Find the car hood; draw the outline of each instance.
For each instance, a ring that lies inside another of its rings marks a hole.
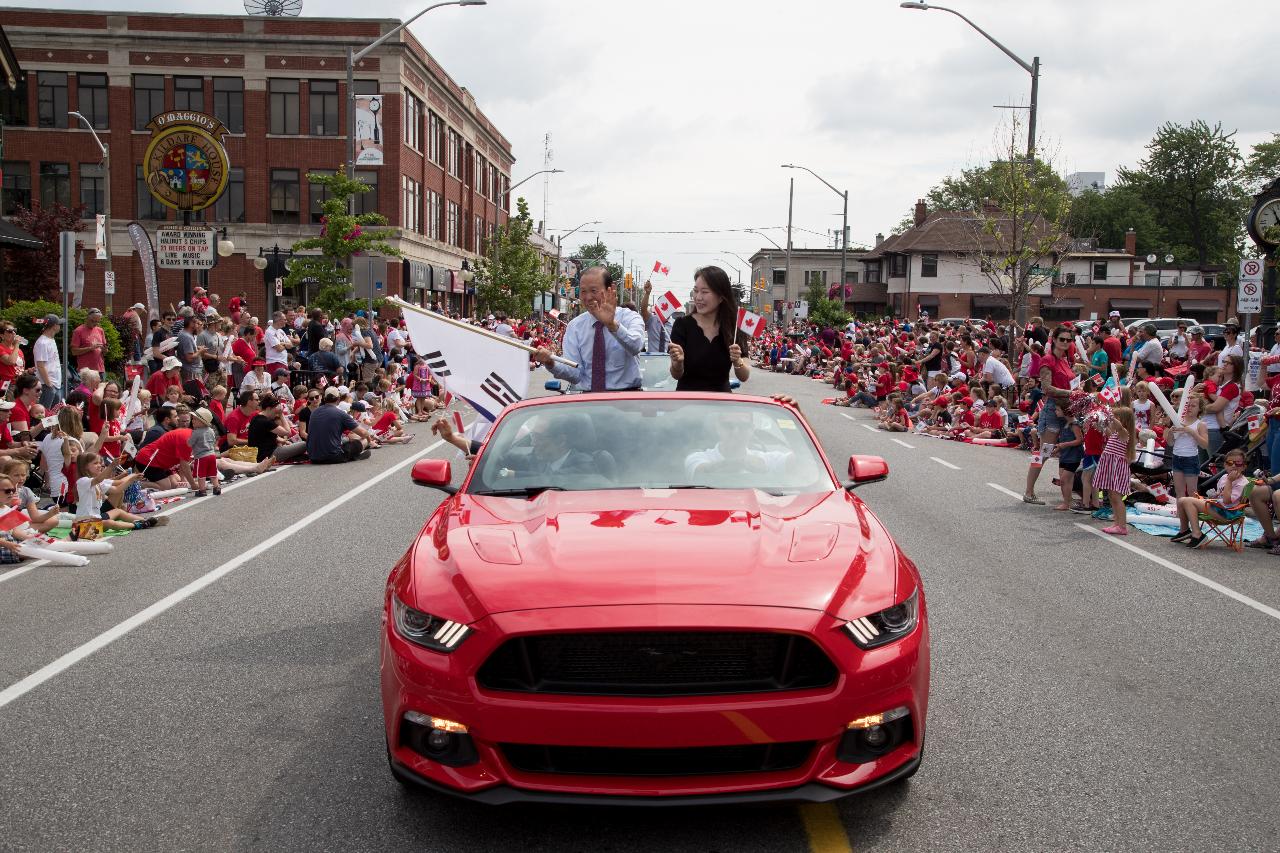
[[[897,548],[862,501],[844,491],[777,497],[752,490],[619,490],[589,492],[545,492],[530,501],[459,494],[445,503],[420,541],[414,557],[414,596],[427,610],[442,597],[462,602],[470,618],[509,611],[565,607],[661,604],[779,606],[859,616],[892,605],[897,575]]]

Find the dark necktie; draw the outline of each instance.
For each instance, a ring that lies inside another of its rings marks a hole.
[[[596,392],[606,391],[605,360],[605,347],[604,324],[596,320],[594,324],[594,334],[591,371],[591,391]]]

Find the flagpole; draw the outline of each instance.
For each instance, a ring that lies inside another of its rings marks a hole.
[[[489,338],[532,354],[538,352],[536,348],[517,340],[493,333],[483,328],[464,323],[409,303],[395,296],[387,296],[384,301],[393,305],[401,310],[408,310],[431,317],[434,320],[448,324],[470,332],[482,335]],[[557,362],[573,368],[578,368],[579,364],[575,362],[553,354],[552,359]]]

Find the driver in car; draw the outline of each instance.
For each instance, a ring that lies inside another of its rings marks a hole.
[[[691,478],[715,474],[756,473],[782,474],[793,455],[789,450],[766,451],[754,449],[748,446],[754,431],[752,413],[743,411],[724,414],[717,420],[718,443],[712,448],[691,453],[685,460],[685,474]]]
[[[596,459],[592,454],[575,448],[572,443],[575,436],[580,437],[591,432],[591,423],[581,414],[541,414],[535,418],[530,426],[530,453],[518,455],[509,452],[499,476],[539,474],[584,474],[597,473]]]

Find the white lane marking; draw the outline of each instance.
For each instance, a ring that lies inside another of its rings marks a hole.
[[[0,584],[48,563],[46,560],[36,560],[19,568],[0,575]],[[208,500],[212,500],[215,497],[211,495],[204,498],[197,498],[174,506],[169,509],[154,513],[155,516],[169,516]],[[263,474],[231,484],[222,490],[224,495],[248,483],[259,481],[264,477],[275,473],[282,469],[274,468]]]
[[[865,429],[874,433],[880,432],[878,429],[868,424],[863,423],[859,425]]]
[[[841,416],[851,421],[857,420],[850,415],[844,412],[838,412]]]
[[[255,546],[97,636],[0,692],[0,708],[4,707],[118,639],[122,637],[299,532],[362,493],[444,444],[442,440],[436,442],[338,497]]]
[[[1021,501],[1023,496],[1007,488],[995,483],[987,483],[988,486],[1007,495],[1012,498]]]
[[[1077,522],[1075,526],[1106,541],[1126,549],[1168,569],[1250,607],[1275,619],[1280,620],[1280,611],[1257,601],[1232,589],[1151,553],[1120,538],[1105,533],[1098,529]]]
[[[930,457],[931,460],[934,461],[943,466],[953,470],[961,470],[960,466],[957,466],[945,460],[941,459],[937,457]]]
[[[914,446],[903,441],[895,438],[891,438],[890,440],[895,443],[899,445],[908,449],[915,449]]]

